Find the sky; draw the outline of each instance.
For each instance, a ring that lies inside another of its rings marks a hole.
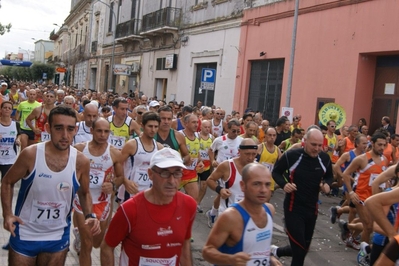
[[[3,35],[0,35],[0,59],[4,58],[6,52],[15,54],[19,52],[26,53],[26,51],[34,51],[34,42],[33,38],[37,40],[49,40],[49,35],[53,29],[58,30],[58,26],[52,25],[55,23],[61,26],[69,14],[71,4],[71,0],[0,0],[1,5],[0,12],[0,22],[4,25],[9,23],[13,24],[11,30]]]

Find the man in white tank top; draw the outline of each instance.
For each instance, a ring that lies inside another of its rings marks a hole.
[[[221,214],[214,226],[203,249],[202,255],[205,260],[216,265],[283,265],[270,253],[273,228],[273,221],[272,217],[275,212],[274,205],[267,203],[271,195],[270,187],[271,183],[271,173],[266,167],[260,164],[250,163],[245,166],[242,170],[242,181],[240,181],[240,188],[243,192],[244,197],[240,202],[235,203]]]
[[[118,201],[123,202],[139,192],[148,189],[152,184],[151,180],[149,179],[148,172],[149,165],[152,155],[157,151],[163,148],[163,145],[154,140],[154,137],[158,130],[161,119],[158,114],[154,112],[147,112],[143,114],[141,125],[143,132],[141,136],[128,141],[122,149],[121,161],[124,162],[124,177],[122,186],[118,189]]]
[[[211,132],[214,136],[215,138],[223,135],[223,130],[226,126],[226,122],[224,121],[223,120],[223,110],[219,109],[216,109],[215,112],[214,117],[211,121],[212,126],[211,128]]]
[[[77,123],[77,132],[74,138],[74,144],[90,141],[92,140],[92,135],[90,129],[92,125],[93,121],[95,121],[98,117],[98,107],[94,104],[89,103],[85,105],[83,113],[83,121]]]
[[[239,147],[239,157],[227,160],[221,163],[210,176],[207,180],[207,184],[209,188],[215,191],[219,194],[221,198],[219,210],[219,214],[232,204],[238,202],[244,198],[244,195],[240,187],[240,181],[242,180],[241,173],[244,166],[250,163],[254,162],[257,155],[257,146],[255,142],[251,139],[246,138],[242,141]]]
[[[91,265],[91,255],[92,247],[98,248],[100,246],[111,217],[112,209],[112,203],[111,198],[123,181],[123,173],[122,160],[120,162],[121,152],[110,144],[108,142],[110,131],[110,125],[108,121],[102,117],[92,122],[91,129],[93,140],[89,142],[76,144],[75,148],[83,153],[90,161],[90,192],[92,196],[93,210],[100,222],[101,233],[92,237],[90,230],[85,224],[85,220],[79,198],[76,194],[73,204],[74,209],[73,222],[76,227],[73,231],[75,235],[74,248],[79,254],[79,259],[80,265]],[[79,240],[84,239],[84,241]]]
[[[4,228],[11,233],[10,241],[9,260],[9,265],[26,265],[30,266],[41,265],[64,265],[69,246],[70,217],[72,201],[75,194],[78,193],[86,222],[91,229],[93,235],[100,233],[99,223],[92,211],[92,200],[89,189],[89,171],[90,167],[89,160],[80,152],[70,146],[76,131],[76,113],[72,108],[60,106],[51,110],[45,130],[50,133],[51,137],[49,141],[30,146],[23,150],[15,163],[3,179],[1,190],[1,197],[4,221]],[[21,179],[21,186],[16,208],[15,216],[12,211],[13,186]]]

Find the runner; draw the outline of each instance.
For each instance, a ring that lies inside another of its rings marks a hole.
[[[122,148],[129,139],[131,134],[132,135],[134,131],[137,135],[141,134],[139,125],[127,115],[128,104],[126,100],[122,98],[118,98],[114,100],[113,105],[114,115],[108,117],[108,122],[109,120],[111,130],[110,141],[111,145],[120,150],[123,149]]]
[[[102,117],[92,122],[91,132],[93,137],[91,141],[84,143],[80,143],[75,146],[76,149],[84,154],[90,161],[90,192],[92,196],[93,210],[97,218],[100,222],[100,226],[101,232],[93,237],[89,228],[86,224],[79,198],[76,194],[73,203],[74,212],[73,219],[73,223],[76,227],[72,230],[75,235],[74,247],[79,255],[79,261],[80,265],[91,265],[91,255],[92,247],[99,248],[103,239],[112,214],[112,204],[111,199],[113,194],[121,184],[123,179],[123,168],[120,159],[121,152],[108,143],[110,131],[110,126],[107,120]]]
[[[179,151],[183,159],[183,162],[188,165],[191,163],[190,156],[185,143],[185,139],[183,135],[177,131],[171,128],[173,114],[172,110],[169,106],[159,107],[158,111],[161,121],[158,131],[154,138],[154,139],[160,143],[165,147],[171,148],[177,151]]]
[[[211,163],[214,168],[218,167],[219,163],[237,157],[239,154],[239,145],[243,139],[237,135],[240,133],[240,122],[236,119],[231,119],[227,125],[227,134],[216,138],[212,144],[209,153]],[[208,219],[208,226],[211,227],[214,222],[216,217],[218,213],[218,209],[220,204],[220,197],[219,195],[215,197],[214,202],[212,209],[206,212],[206,215]]]
[[[317,218],[317,205],[320,188],[325,193],[329,193],[329,186],[333,179],[331,162],[328,155],[321,151],[323,143],[323,136],[320,130],[312,128],[306,134],[304,140],[304,148],[291,149],[284,153],[282,157],[277,161],[273,168],[272,175],[275,181],[286,193],[284,204],[284,214],[286,231],[288,235],[292,251],[292,266],[300,265],[304,265],[305,258],[310,246]]]
[[[118,191],[118,201],[123,202],[127,200],[132,196],[151,187],[152,183],[148,176],[148,169],[152,155],[163,148],[163,145],[155,141],[154,138],[158,130],[160,119],[158,114],[153,112],[145,112],[142,116],[142,122],[143,134],[140,136],[128,141],[122,149],[122,155],[121,159],[124,164],[124,169],[125,177],[121,186]]]
[[[201,126],[201,131],[197,135],[199,139],[200,143],[200,153],[201,159],[204,165],[203,172],[197,172],[200,180],[200,184],[198,200],[198,205],[197,210],[199,213],[203,213],[203,209],[201,207],[201,203],[206,193],[207,187],[206,181],[211,173],[211,163],[209,154],[210,148],[213,142],[214,138],[211,133],[211,122],[208,120],[203,120]]]
[[[192,197],[197,201],[197,210],[198,208],[198,195],[199,191],[198,184],[198,177],[197,170],[202,173],[204,166],[200,154],[200,140],[196,136],[196,132],[198,125],[198,117],[194,114],[188,114],[183,118],[184,128],[181,132],[185,136],[185,141],[190,157],[191,162],[186,169],[183,169],[183,176],[180,184],[179,189],[184,188],[185,192]]]
[[[263,120],[261,123],[261,127],[259,127],[258,132],[258,139],[260,143],[264,142],[264,137],[265,139],[266,132],[269,127],[269,121],[267,120]]]
[[[193,108],[190,106],[183,106],[183,108],[181,110],[181,114],[182,114],[181,118],[178,118],[172,121],[171,127],[176,130],[179,131],[183,130],[184,129],[184,125],[183,118],[187,115],[193,113]]]
[[[255,160],[257,153],[258,147],[252,139],[243,139],[239,146],[239,153],[238,157],[226,160],[219,164],[215,170],[210,176],[207,180],[207,184],[209,188],[215,191],[219,194],[222,199],[218,208],[219,215],[220,214],[233,204],[238,202],[244,198],[243,192],[241,191],[240,184],[242,174],[242,170],[244,166],[251,163]]]
[[[74,138],[74,144],[76,144],[90,141],[92,140],[92,136],[91,129],[93,123],[98,117],[98,109],[96,105],[89,103],[84,106],[83,116],[83,120],[82,121],[77,123],[77,132]]]
[[[265,142],[262,143],[258,145],[258,151],[257,151],[259,158],[258,162],[268,168],[271,173],[276,162],[281,156],[281,152],[279,148],[275,145],[274,144],[276,137],[277,134],[275,128],[271,127],[266,132]],[[270,189],[272,193],[272,195],[275,189],[275,183],[273,179],[271,179],[271,184]],[[298,130],[297,128],[293,131]]]
[[[70,218],[73,196],[78,193],[86,220],[86,226],[90,226],[93,235],[100,233],[99,222],[91,212],[92,208],[92,200],[89,190],[89,160],[74,148],[70,146],[76,130],[76,113],[68,107],[56,107],[50,113],[46,129],[51,135],[50,141],[33,145],[22,151],[17,160],[3,179],[1,189],[1,197],[5,230],[11,231],[9,257],[9,265],[64,265],[69,246]],[[21,186],[14,216],[12,210],[13,186],[21,179]]]
[[[216,109],[214,115],[213,119],[211,121],[211,132],[215,138],[216,138],[223,135],[223,131],[225,127],[225,123],[222,119],[222,117],[223,113],[221,109]]]
[[[101,265],[114,265],[114,248],[122,242],[120,265],[180,265],[189,266],[193,265],[190,243],[192,226],[196,211],[196,203],[194,199],[178,191],[180,180],[183,175],[182,171],[185,167],[179,153],[169,148],[165,148],[157,152],[152,156],[148,170],[148,174],[153,183],[152,187],[138,194],[122,204],[118,209],[111,222],[104,240],[101,246]]]
[[[1,103],[0,129],[0,167],[1,177],[3,178],[11,167],[15,162],[17,158],[17,145],[20,145],[20,126],[18,122],[12,121],[11,116],[13,110],[13,106],[11,101],[5,101]]]
[[[253,140],[257,145],[259,142],[256,136],[256,133],[258,128],[257,124],[253,121],[249,121],[249,122],[245,124],[245,133],[241,135],[240,136],[240,137],[245,138],[249,138]]]
[[[388,163],[386,159],[383,155],[383,151],[386,145],[386,138],[384,134],[378,133],[373,135],[371,140],[372,144],[372,150],[355,158],[343,173],[343,178],[349,193],[351,201],[355,206],[360,219],[363,225],[363,231],[361,235],[361,241],[369,243],[371,234],[373,227],[373,222],[369,213],[364,206],[364,201],[372,195],[372,191],[371,186],[375,178],[381,173],[386,170]],[[358,180],[356,191],[353,191],[351,185],[351,174],[357,171],[360,173]]]
[[[291,137],[281,142],[281,143],[278,147],[280,151],[284,152],[288,150],[291,146],[301,141],[301,136],[302,134],[300,129],[296,128],[294,129],[293,129],[291,133]]]
[[[35,142],[41,142],[47,141],[51,138],[47,131],[46,133],[45,125],[50,112],[55,106],[55,91],[48,91],[45,96],[45,102],[33,110],[26,119],[26,123],[31,130],[35,133]]]
[[[270,252],[273,228],[273,216],[275,212],[274,206],[268,203],[271,193],[269,189],[271,184],[271,176],[270,172],[266,167],[251,162],[242,169],[242,181],[239,183],[245,197],[239,203],[235,203],[221,215],[210,233],[202,253],[205,260],[213,264],[222,265],[282,265]]]
[[[340,156],[344,153],[354,149],[355,147],[355,146],[354,142],[356,137],[359,133],[358,129],[356,125],[350,125],[348,129],[348,136],[344,137],[343,140],[338,142],[339,154]]]
[[[27,93],[28,97],[28,100],[22,102],[18,105],[17,110],[16,117],[16,121],[20,121],[21,129],[21,151],[27,147],[27,146],[32,144],[34,143],[35,135],[31,128],[26,124],[26,119],[33,110],[37,107],[41,105],[40,103],[35,100],[36,98],[36,92],[33,88]]]

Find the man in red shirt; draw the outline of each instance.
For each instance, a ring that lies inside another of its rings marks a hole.
[[[182,169],[186,168],[183,163],[180,154],[176,151],[169,148],[164,148],[153,155],[149,164],[148,174],[153,183],[152,187],[136,195],[123,203],[117,211],[111,222],[101,247],[101,264],[114,266],[114,248],[122,242],[120,266],[151,265],[185,265],[189,266],[193,265],[190,243],[192,226],[195,216],[197,204],[193,198],[177,191],[183,174]]]

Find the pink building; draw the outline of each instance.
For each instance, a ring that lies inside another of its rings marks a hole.
[[[397,0],[307,0],[300,1],[294,71],[292,87],[291,102],[294,112],[302,114],[302,124],[306,126],[316,122],[318,110],[325,102],[335,102],[344,107],[347,114],[347,125],[356,124],[360,118],[365,118],[370,126],[370,133],[380,126],[382,116],[387,115],[391,118],[392,124],[396,125],[399,101],[399,5]],[[281,107],[286,105],[287,90],[295,0],[286,0],[246,10],[243,18],[239,48],[241,52],[238,58],[234,104],[233,109],[242,111],[249,107],[264,112],[265,118],[273,122],[280,115]]]

